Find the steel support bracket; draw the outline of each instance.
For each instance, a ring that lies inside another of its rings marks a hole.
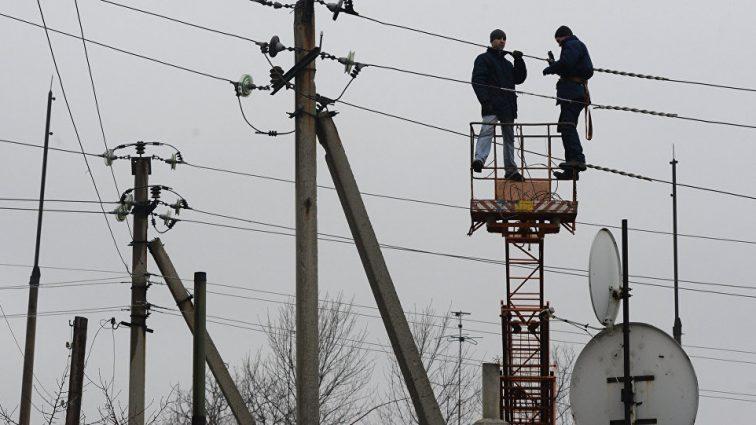
[[[316,47],[308,53],[305,57],[284,74],[282,78],[273,82],[272,87],[271,95],[274,95],[299,73],[318,57],[320,53],[320,47]]]

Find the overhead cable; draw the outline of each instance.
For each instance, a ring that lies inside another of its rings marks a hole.
[[[183,161],[182,164],[197,169],[278,182],[293,184],[294,180],[257,173],[253,173],[203,165],[191,162]],[[362,191],[361,195],[365,196],[446,208],[469,211],[469,206],[452,204],[448,203],[394,195],[368,192]],[[678,233],[679,237],[745,244],[756,245],[756,241],[687,233]],[[741,198],[756,199],[756,197],[722,190],[678,183],[678,185],[693,189],[712,192]],[[672,232],[634,227],[630,227],[629,230],[645,233],[664,235],[672,235]],[[621,227],[612,224],[585,222],[587,221],[576,221],[577,224],[595,227],[602,227],[618,229]],[[42,148],[40,145],[0,139],[0,143],[7,143],[29,147]],[[37,202],[37,198],[0,198],[0,200]],[[54,199],[49,202],[80,202],[87,203],[100,201],[66,200]],[[336,190],[334,186],[316,185],[321,189]],[[63,152],[76,154],[80,153],[72,150],[58,149]],[[85,153],[90,156],[102,157],[102,154]],[[673,184],[659,179],[652,179],[657,182]],[[103,202],[107,203],[117,203],[115,202]]]
[[[80,12],[78,4],[78,0],[74,0],[75,7],[80,31],[82,44],[87,67],[88,74],[93,95],[100,130],[102,137],[102,141],[106,151],[110,149],[108,145],[107,139],[104,128],[101,110],[95,84],[90,60],[86,42],[84,39],[85,36]],[[109,167],[113,182],[117,195],[120,195],[121,191],[118,184],[113,167]],[[134,236],[132,234],[130,223],[126,222],[130,235]]]
[[[756,92],[756,88],[752,88],[739,86],[727,85],[664,77],[610,69],[595,67],[593,71],[597,72],[628,77],[653,80],[676,83],[702,86],[748,92]],[[483,48],[487,48],[491,46],[455,37],[424,30],[417,28],[385,21],[370,17],[361,13],[358,15],[351,15],[351,16],[376,23],[381,25],[405,30],[451,41]],[[542,61],[548,62],[547,58],[524,54],[524,57]]]
[[[680,116],[677,114],[655,111],[639,108],[620,106],[591,104],[592,108],[629,112],[671,118],[676,118],[684,120],[716,125],[721,125],[745,128],[756,129],[756,125],[735,123],[718,120],[711,120]],[[432,78],[454,82],[475,85],[486,85],[473,83],[469,81],[427,73],[419,72],[392,66],[366,63],[359,63],[365,66],[369,66],[381,69],[406,73],[428,78]],[[232,35],[226,32],[187,22],[151,12],[131,7],[125,6],[106,0],[100,0],[107,3],[119,6],[125,7],[132,10],[169,20],[178,23],[224,35],[245,39],[246,38],[236,35]],[[570,99],[560,99],[559,97],[546,95],[520,90],[510,89],[502,87],[490,86],[490,87],[525,95],[551,99],[572,103],[584,103]],[[259,3],[267,5],[281,4],[282,3],[251,0]],[[249,40],[261,46],[267,44],[254,40]],[[438,34],[430,34],[432,35],[439,36]],[[329,58],[336,59],[334,56]]]

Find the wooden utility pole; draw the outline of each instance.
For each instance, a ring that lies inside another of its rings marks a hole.
[[[205,348],[206,326],[206,282],[207,280],[205,272],[195,272],[194,277],[194,317],[195,331],[193,335],[193,396],[192,425],[206,425],[205,400],[205,370],[206,352]]]
[[[132,268],[130,342],[129,394],[128,407],[128,425],[144,425],[145,393],[146,321],[148,315],[147,296],[147,242],[148,220],[148,192],[149,176],[151,172],[151,158],[141,156],[144,152],[144,147],[138,148],[137,152],[140,156],[131,159],[132,173],[135,177],[134,182],[134,197],[135,201],[132,249]]]
[[[84,372],[86,348],[87,325],[88,321],[86,318],[77,316],[74,320],[73,328],[73,335],[68,396],[66,418],[65,425],[79,425],[80,421],[81,405],[83,389]]]
[[[369,217],[335,125],[328,112],[323,112],[318,117],[318,137],[326,152],[326,161],[362,262],[401,372],[414,406],[420,425],[446,425],[409,326]]]
[[[29,283],[29,292],[25,346],[22,379],[19,421],[19,425],[29,425],[30,421],[32,390],[33,384],[36,329],[36,321],[38,298],[38,292],[41,275],[39,265],[39,261],[42,221],[44,205],[48,149],[50,130],[51,106],[54,99],[51,88],[48,93],[42,169],[36,237],[34,263]]]
[[[311,61],[295,78],[295,111],[296,115],[295,128],[296,133],[295,152],[296,268],[296,379],[297,425],[315,425],[319,423],[318,309],[317,232],[316,142],[315,98],[316,94],[314,79],[315,75],[315,61]],[[294,23],[295,63],[302,61],[309,51],[315,48],[315,17],[313,0],[299,0],[296,5]]]
[[[241,395],[211,337],[206,332],[206,360],[211,372],[214,376],[236,420],[239,425],[254,425],[255,421],[247,408]],[[194,315],[194,307],[191,301],[191,297],[184,286],[177,272],[160,239],[157,238],[148,243],[148,247],[153,258],[175,301],[178,308],[191,332],[195,332]]]

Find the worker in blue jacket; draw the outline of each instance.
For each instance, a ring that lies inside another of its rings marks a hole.
[[[480,173],[490,152],[494,131],[494,125],[498,122],[505,124],[512,124],[517,117],[517,96],[514,90],[516,84],[522,84],[527,76],[526,66],[521,52],[517,51],[510,52],[514,60],[514,65],[505,58],[506,34],[499,28],[490,33],[490,47],[476,58],[472,74],[472,82],[473,88],[482,108],[482,120],[484,124],[481,128],[476,147],[472,167],[476,173]],[[504,154],[505,178],[516,181],[524,181],[522,175],[518,172],[514,157],[514,133],[512,125],[503,125],[502,129]]]
[[[557,103],[561,109],[558,130],[561,134],[564,147],[566,162],[559,165],[562,170],[554,173],[556,178],[562,180],[578,179],[578,172],[586,170],[586,162],[577,128],[577,123],[581,110],[590,106],[590,97],[587,87],[587,82],[593,75],[594,71],[592,62],[587,47],[572,32],[567,26],[560,26],[555,33],[556,42],[561,46],[560,60],[549,59],[550,65],[543,70],[544,75],[555,74],[560,77],[556,85],[558,99]]]

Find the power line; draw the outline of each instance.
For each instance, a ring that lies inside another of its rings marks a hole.
[[[576,103],[584,103],[570,99],[562,99],[556,96],[552,96],[484,84],[475,83],[470,81],[415,71],[398,67],[366,63],[363,63],[364,66],[369,66],[381,69],[405,73],[423,77],[430,78],[471,85],[485,86],[515,93],[520,94],[543,98],[553,99],[565,102]],[[722,125],[743,128],[756,129],[756,125],[742,124],[722,121],[680,116],[679,115],[653,111],[637,108],[608,105],[592,104],[591,106],[597,109],[603,109],[630,112],[664,117],[669,118],[674,118],[707,124]],[[259,46],[265,46],[265,43],[249,39],[222,31],[195,24],[136,8],[126,6],[106,0],[100,0],[110,4],[123,7],[135,11],[211,32],[228,36],[247,40],[253,42]],[[447,37],[418,30],[416,31],[457,41],[462,41],[451,37]],[[365,19],[373,20],[374,19],[365,17]],[[471,44],[479,45],[476,42]]]
[[[90,39],[85,39],[87,42],[117,51],[126,54],[144,59],[218,80],[233,83],[232,80],[195,70],[189,68],[121,49],[108,45],[94,41]],[[448,129],[416,120],[354,104],[341,100],[337,102],[359,109],[404,121],[445,132],[464,136],[466,138],[470,138],[467,134]],[[652,178],[592,164],[587,164],[588,168],[621,175],[634,178],[668,184],[673,184],[668,180]],[[749,199],[756,200],[756,196],[746,195],[719,189],[709,188],[701,186],[678,183],[678,186]],[[24,23],[41,28],[46,28],[38,24],[5,14],[0,13],[1,16]],[[78,39],[82,38],[65,32],[49,28],[48,30]],[[532,152],[531,153],[542,156],[547,155]],[[553,160],[561,160],[560,158],[554,157]]]
[[[105,133],[99,101],[93,75],[91,64],[85,39],[83,25],[78,4],[78,0],[74,0],[75,7],[80,31],[82,44],[87,66],[88,74],[92,90],[95,105],[103,142],[106,152],[110,150],[107,142],[107,138]],[[119,188],[113,167],[109,167],[117,197],[122,193]],[[126,222],[130,235],[132,234],[131,227],[128,221]]]
[[[615,70],[603,68],[594,68],[594,71],[604,73],[622,76],[676,83],[702,86],[748,92],[756,92],[756,89],[747,87],[701,82],[691,80],[677,79]],[[351,16],[376,23],[384,26],[401,29],[429,36],[483,48],[488,48],[488,45],[483,44],[463,39],[456,37],[433,32],[417,28],[381,20],[367,16],[363,14],[350,14]],[[530,55],[522,55],[526,57],[546,62],[546,58]]]
[[[98,200],[102,201],[94,176],[87,157],[84,153],[84,148],[79,133],[64,86],[63,80],[59,69],[48,30],[40,0],[36,0],[43,24],[44,31],[56,74],[58,75],[58,80],[71,123],[89,176],[94,188]],[[103,215],[115,248],[120,259],[127,271],[129,270],[128,266],[118,246],[114,233],[107,215]],[[100,205],[103,214],[105,214],[105,209]]]
[[[396,245],[380,244],[381,248],[457,259],[499,265],[505,265],[505,261],[501,260],[428,250]],[[291,233],[229,225],[198,220],[173,218],[177,222],[182,222],[207,225],[211,226],[285,236],[295,236]],[[189,209],[202,214],[285,230],[294,231],[294,227],[238,217],[196,209]],[[588,270],[576,268],[553,266],[544,266],[544,270],[551,273],[583,277],[587,277]],[[730,284],[682,279],[680,282],[698,285],[734,288],[748,290],[756,290],[755,286]],[[752,295],[684,287],[680,287],[679,290],[745,298],[756,299],[756,295]],[[318,239],[330,242],[336,242],[354,244],[353,239],[345,236],[320,232]],[[107,212],[83,210],[49,209],[48,212],[70,213],[115,214],[114,212]],[[663,281],[672,281],[672,279],[645,275],[630,275],[635,278]],[[630,281],[635,284],[669,289],[671,286],[637,281]],[[34,208],[8,207],[0,207],[0,210],[10,210],[34,212]]]
[[[291,297],[294,295],[289,293],[252,288],[214,281],[207,283],[214,286],[252,292],[262,293],[280,296]],[[39,266],[44,269],[83,272],[109,273],[125,276],[130,276],[129,274],[114,270],[73,267]],[[756,355],[756,351],[732,348],[728,348],[685,344],[684,346],[689,348],[714,351],[728,352],[738,354]],[[337,302],[332,300],[328,300],[330,302],[344,304],[359,308],[378,310],[378,307],[349,302]],[[413,311],[404,311],[407,315],[432,317],[437,318],[443,318],[446,316]],[[467,321],[482,324],[496,326],[501,326],[499,322],[490,321],[475,319],[470,319]],[[193,279],[176,276],[167,276],[151,273],[152,276],[163,278],[175,278],[185,281],[190,281]],[[54,284],[62,286],[72,282],[71,286],[78,286],[75,282],[87,282],[90,280],[78,280],[72,281],[54,282]],[[0,266],[29,268],[31,265],[8,263],[0,263]],[[557,340],[556,342],[562,342],[572,344],[585,344],[582,342]],[[105,277],[96,280],[105,280],[120,279],[121,276],[109,278]],[[500,335],[498,332],[494,332],[475,330],[477,332]],[[564,333],[570,333],[578,335],[583,335],[583,333],[564,331],[558,331]],[[7,286],[0,289],[15,289],[15,286]],[[126,283],[130,283],[125,281],[123,282],[112,282],[113,284]],[[265,299],[258,299],[262,301],[279,302]],[[41,285],[44,287],[53,283],[51,283]],[[324,303],[327,300],[321,299]]]
[[[271,181],[293,184],[294,180],[266,175],[203,165],[184,161],[182,164],[193,168]],[[469,211],[469,207],[447,203],[393,195],[367,192],[359,192],[366,196],[446,208]],[[752,245],[756,245],[756,241],[696,234],[684,233],[677,235],[681,237]],[[692,188],[726,194],[733,196],[742,197],[753,199],[751,196],[722,191],[716,189],[706,188],[678,183],[678,184]],[[645,233],[663,235],[672,235],[672,232],[651,229],[632,227],[628,230]],[[602,227],[618,229],[619,226],[603,223],[595,223],[583,221],[576,221],[577,224],[595,227]],[[2,139],[1,142],[30,147],[43,148],[39,145]],[[38,202],[36,198],[17,198],[5,197],[0,200]],[[56,199],[50,202],[65,202],[98,203],[101,201],[71,200]],[[335,190],[334,186],[318,185],[321,189]],[[79,152],[65,149],[55,149],[68,153],[79,154]],[[102,157],[101,155],[86,153],[86,155]]]
[[[149,61],[177,69],[185,71],[224,82],[234,82],[231,80],[201,71],[196,70],[144,55],[123,49],[87,38],[83,39],[89,43],[92,44],[121,53]],[[64,31],[51,28],[29,21],[0,12],[0,16],[36,27],[45,29],[48,31],[76,39],[81,39],[83,38]]]
[[[421,77],[429,78],[468,85],[479,86],[483,86],[525,95],[573,103],[584,103],[571,99],[563,99],[556,96],[552,96],[520,90],[477,83],[465,80],[428,73],[415,71],[399,67],[367,63],[360,64],[380,69],[410,74]],[[594,104],[590,104],[593,108],[628,112],[665,117],[666,118],[674,118],[708,124],[723,125],[744,128],[756,129],[756,125],[734,123],[717,120],[712,120],[681,116],[662,112],[651,111],[643,109],[620,106]],[[185,25],[223,35],[244,39],[247,38],[236,35],[232,35],[226,32],[176,19],[168,16],[158,14],[144,10],[126,6],[106,0],[100,0],[110,4],[123,7],[131,10]],[[268,44],[254,40],[246,39],[262,47]],[[329,55],[325,55],[331,59],[335,59],[335,56]],[[265,134],[265,132],[255,129],[260,134]],[[438,34],[431,34],[437,36],[441,36]],[[340,95],[336,102],[342,97]],[[453,38],[448,38],[459,41]]]
[[[505,265],[505,261],[464,255],[445,253],[437,251],[427,250],[395,245],[379,244],[382,248],[407,252],[411,252],[430,255],[491,264],[501,266]],[[183,219],[174,219],[178,222],[184,222],[238,230],[248,231],[267,234],[294,237],[294,234],[276,230],[269,230],[230,225],[199,220]],[[544,270],[550,273],[583,277],[587,277],[588,271],[583,269],[551,266],[544,266]],[[741,298],[756,299],[756,295],[751,295],[703,289],[680,287],[679,289],[685,291],[721,295]],[[319,233],[318,240],[350,244],[354,244],[353,239],[343,236],[324,233]],[[241,221],[281,229],[293,231],[293,227],[280,225],[253,220],[237,218]],[[670,289],[671,286],[645,282],[632,281],[633,284]],[[723,285],[725,284],[693,281],[687,282],[701,285]],[[645,277],[658,280],[668,280],[668,278]],[[742,286],[743,288],[752,289],[754,288]],[[635,275],[633,277],[644,277]]]

